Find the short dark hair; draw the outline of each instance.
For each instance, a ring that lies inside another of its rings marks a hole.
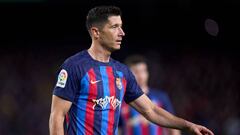
[[[113,6],[98,6],[96,7],[91,9],[88,13],[86,20],[86,26],[88,31],[90,31],[90,28],[94,26],[99,27],[103,26],[108,20],[108,17],[113,16],[118,16],[120,15],[121,17],[121,11],[119,7]]]
[[[130,67],[137,64],[142,63],[148,64],[147,63],[147,59],[142,55],[138,54],[134,54],[134,55],[129,56],[125,59],[124,63],[128,66]]]

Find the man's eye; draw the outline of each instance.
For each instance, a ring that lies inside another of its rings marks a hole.
[[[113,28],[117,28],[117,26],[115,25],[113,26],[111,27]]]

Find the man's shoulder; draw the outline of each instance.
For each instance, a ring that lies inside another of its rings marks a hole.
[[[71,65],[78,65],[84,63],[84,61],[87,61],[88,57],[87,58],[86,50],[82,50],[84,51],[81,51],[77,53],[76,53],[73,55],[67,58],[64,62],[64,64]]]
[[[128,68],[128,66],[123,63],[122,63],[119,61],[112,58],[111,59],[112,63],[116,66],[123,68]]]

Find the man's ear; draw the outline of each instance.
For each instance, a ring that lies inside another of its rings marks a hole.
[[[96,27],[92,27],[90,30],[93,37],[94,38],[99,38],[99,33],[100,35],[99,29]]]

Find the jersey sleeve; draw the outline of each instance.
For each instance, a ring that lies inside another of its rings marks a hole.
[[[58,73],[57,81],[55,87],[53,91],[53,95],[55,95],[69,101],[73,102],[76,94],[75,94],[79,86],[78,84],[79,80],[77,76],[77,69],[74,65],[67,62],[65,62],[61,67]]]
[[[137,83],[135,78],[131,71],[127,68],[127,83],[126,90],[125,94],[124,99],[126,103],[129,103],[134,100],[141,96],[143,93],[143,92]]]

